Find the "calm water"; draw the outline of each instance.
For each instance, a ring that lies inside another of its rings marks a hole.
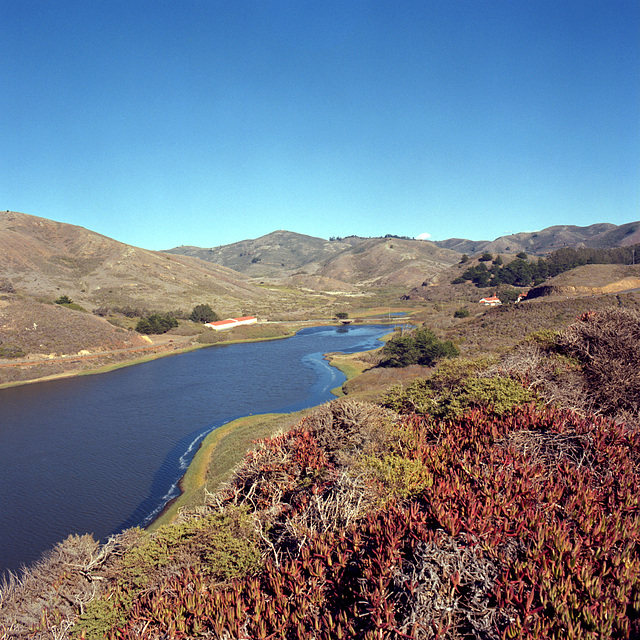
[[[376,348],[389,326],[309,327],[286,340],[215,347],[173,356],[103,374],[0,390],[0,572],[37,560],[41,553],[72,533],[90,533],[101,539],[128,526],[147,524],[169,499],[177,494],[176,483],[185,470],[202,438],[213,429],[243,415],[273,412],[291,412],[322,403],[333,398],[329,391],[343,383],[344,375],[326,363],[322,354],[333,351],[354,352]]]

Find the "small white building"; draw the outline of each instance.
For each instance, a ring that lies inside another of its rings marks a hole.
[[[495,294],[492,296],[480,299],[479,303],[484,305],[487,306],[498,306],[502,304],[502,303],[498,297]]]
[[[219,321],[209,323],[205,323],[204,326],[214,329],[216,331],[226,330],[242,325],[248,325],[252,324],[257,323],[257,318],[250,316],[243,316],[245,317],[227,319]]]

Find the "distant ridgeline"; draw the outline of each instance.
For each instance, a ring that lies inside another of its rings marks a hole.
[[[604,249],[588,248],[562,248],[555,251],[546,258],[541,258],[530,262],[525,252],[517,254],[515,259],[505,265],[500,255],[495,256],[487,252],[480,257],[478,264],[468,268],[458,277],[453,280],[452,285],[470,281],[480,288],[497,286],[503,284],[525,287],[539,285],[547,279],[585,264],[634,264],[636,260],[640,262],[640,243],[631,246]],[[465,255],[462,262],[466,262],[469,258]]]

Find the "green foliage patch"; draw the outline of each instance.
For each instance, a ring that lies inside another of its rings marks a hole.
[[[166,333],[171,329],[177,327],[179,323],[173,315],[155,313],[153,314],[141,319],[136,326],[136,331],[143,334],[154,335]]]
[[[168,575],[185,568],[194,569],[219,585],[258,569],[261,563],[254,529],[245,510],[229,508],[225,511],[175,525],[166,525],[150,535],[145,534],[140,543],[129,548],[113,571],[117,577],[114,585],[105,596],[93,601],[79,618],[74,629],[74,634],[78,636],[84,632],[86,639],[102,638],[116,627],[123,625],[129,617],[134,600],[146,590],[151,590]]]
[[[486,366],[486,362],[461,361],[442,368],[432,378],[415,380],[405,388],[399,385],[391,388],[382,401],[384,406],[403,414],[414,413],[420,415],[430,415],[441,418],[457,417],[472,408],[486,407],[496,414],[502,416],[518,405],[528,403],[535,399],[534,393],[525,387],[518,381],[508,377],[477,377],[471,375],[475,369]]]
[[[382,359],[379,365],[385,367],[403,367],[415,364],[426,366],[433,366],[439,359],[456,357],[460,353],[458,348],[449,340],[443,341],[438,338],[432,330],[424,326],[407,333],[400,334],[390,339],[381,350]]]

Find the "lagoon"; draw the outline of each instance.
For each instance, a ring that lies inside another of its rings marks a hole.
[[[382,325],[351,325],[307,328],[284,340],[210,347],[155,360],[102,374],[50,381],[0,390],[0,573],[30,563],[71,533],[90,533],[101,540],[130,526],[146,526],[178,492],[177,484],[203,438],[214,429],[234,419],[251,414],[293,412],[332,400],[331,390],[344,382],[345,376],[327,363],[322,354],[337,351],[348,353],[375,349],[391,327]]]

